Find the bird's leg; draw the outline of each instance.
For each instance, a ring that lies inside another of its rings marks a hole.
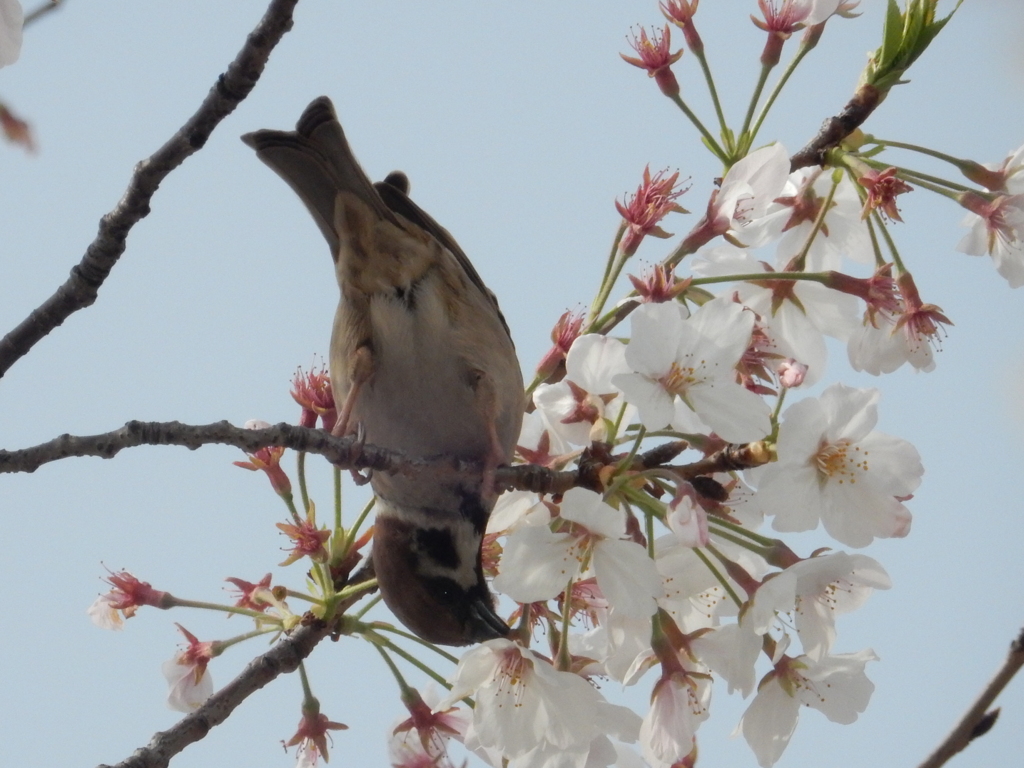
[[[476,370],[475,375],[476,405],[478,412],[486,426],[488,446],[484,459],[482,478],[482,497],[487,500],[493,500],[497,495],[495,487],[495,474],[497,467],[506,462],[507,458],[503,450],[497,433],[498,399],[495,385],[491,377],[483,371]]]
[[[332,435],[339,437],[344,437],[354,433],[356,437],[353,450],[354,456],[358,456],[361,452],[365,439],[365,431],[361,423],[351,424],[353,410],[363,386],[371,377],[373,369],[372,355],[367,345],[361,345],[355,350],[350,359],[350,368],[351,372],[350,385],[336,422],[332,430]],[[358,485],[363,485],[369,482],[370,474],[363,475],[354,469],[350,469],[353,478]]]

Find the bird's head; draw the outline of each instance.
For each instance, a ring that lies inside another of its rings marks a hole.
[[[494,611],[492,596],[483,575],[480,559],[482,531],[467,518],[420,514],[414,516],[415,521],[384,506],[377,512],[372,559],[381,594],[386,605],[407,628],[423,639],[436,644],[462,646],[506,636],[510,629]]]

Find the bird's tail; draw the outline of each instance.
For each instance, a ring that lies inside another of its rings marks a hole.
[[[337,259],[340,239],[335,229],[335,210],[339,191],[352,193],[382,219],[398,224],[394,215],[381,198],[353,155],[329,98],[322,96],[313,101],[305,110],[297,122],[295,131],[260,130],[241,136],[242,140],[256,151],[259,158],[286,181],[304,202],[330,247],[332,258]]]

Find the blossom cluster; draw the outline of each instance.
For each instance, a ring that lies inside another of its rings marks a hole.
[[[794,169],[791,152],[777,142],[756,146],[758,92],[740,132],[723,127],[717,138],[692,116],[673,70],[684,51],[671,49],[672,24],[708,73],[695,23],[697,0],[665,0],[665,29],[634,36],[628,63],[646,70],[662,92],[686,113],[723,166],[696,223],[658,264],[629,276],[633,291],[611,303],[619,278],[649,238],[669,239],[662,220],[685,212],[679,172],[644,170],[636,193],[614,205],[622,221],[590,311],[564,314],[552,330],[553,346],[538,365],[518,447],[521,461],[557,470],[589,467],[586,482],[558,494],[511,490],[500,497],[488,523],[481,559],[513,631],[465,651],[449,676],[447,693],[418,693],[390,659],[401,651],[383,634],[396,628],[355,615],[343,630],[375,645],[394,675],[408,716],[393,726],[388,745],[395,768],[454,766],[448,747],[456,741],[489,765],[516,768],[601,768],[605,766],[692,766],[697,760],[699,730],[722,690],[751,700],[738,726],[762,767],[776,764],[794,734],[802,706],[816,709],[835,723],[851,723],[865,710],[874,687],[865,672],[873,650],[844,651],[837,620],[892,584],[882,564],[858,550],[881,538],[905,538],[912,528],[908,503],[924,476],[921,458],[911,443],[878,430],[880,392],[829,381],[828,349],[844,348],[850,368],[878,376],[903,368],[931,371],[951,321],[937,304],[925,303],[889,229],[903,222],[899,196],[926,189],[967,210],[964,253],[989,256],[1011,287],[1024,286],[1024,146],[994,166],[942,156],[978,189],[878,161],[882,151],[916,148],[861,133],[827,149],[823,163]],[[284,450],[268,446],[236,465],[265,473],[292,518],[277,526],[292,544],[284,564],[304,563],[314,616],[337,618],[334,609],[359,595],[344,587],[372,533],[361,529],[367,510],[349,527],[318,523],[299,457],[299,508],[281,461]],[[299,620],[284,600],[299,593],[271,585],[269,576],[256,583],[231,579],[242,595],[231,611],[252,617],[257,630],[233,640],[202,642],[182,628],[189,646],[165,666],[174,707],[190,711],[212,693],[208,664],[231,644],[252,635],[290,630]],[[851,17],[856,4],[837,0],[760,0],[764,71],[776,66],[785,40],[803,30],[802,52],[814,47],[830,17]],[[90,611],[98,624],[117,629],[141,607],[197,606],[119,572]],[[344,729],[321,712],[303,672],[303,720],[288,745],[299,747],[300,766],[327,759],[327,731]],[[338,419],[326,369],[297,377],[293,396],[302,408],[301,425],[331,431]],[[883,97],[923,48],[905,40],[898,56],[884,46],[873,58],[863,81]],[[642,714],[608,700],[598,681],[649,688],[649,706]],[[830,544],[800,555],[778,536],[821,529]]]

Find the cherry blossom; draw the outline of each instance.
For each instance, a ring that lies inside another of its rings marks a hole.
[[[783,267],[805,247],[833,184],[832,176],[814,168],[797,170],[788,176],[781,190],[761,216],[752,220],[745,233],[744,243],[753,247],[760,246],[776,241],[777,262]],[[862,219],[862,205],[854,183],[844,175],[836,188],[820,229],[815,235],[807,251],[806,266],[810,270],[838,269],[844,256],[861,264],[871,263],[874,257],[870,237]]]
[[[872,210],[878,210],[884,218],[894,221],[902,222],[896,202],[896,196],[912,191],[912,187],[897,176],[897,170],[894,166],[881,171],[871,169],[862,174],[857,180],[868,192],[862,213],[862,218],[866,218]]]
[[[770,430],[769,408],[761,398],[737,383],[735,367],[749,344],[755,316],[732,302],[718,300],[706,303],[685,322],[672,304],[644,304],[631,315],[632,337],[626,349],[626,361],[635,372],[613,376],[612,381],[639,410],[641,422],[649,429],[660,429],[670,425],[682,432],[702,432],[709,428],[729,442],[743,442],[760,439]]]
[[[1012,195],[1024,193],[1024,144],[1014,151],[1010,152],[1001,163],[980,165],[971,163],[961,168],[967,177],[994,192],[1004,192]]]
[[[162,665],[162,671],[169,685],[167,703],[169,708],[183,712],[192,712],[204,703],[213,693],[212,679],[207,669],[208,664],[221,650],[221,644],[213,641],[201,642],[192,634],[180,625],[175,624],[187,640],[187,647]]]
[[[780,386],[787,388],[795,388],[800,386],[805,382],[808,370],[808,366],[791,358],[787,358],[779,363],[775,370],[778,377]]]
[[[105,580],[113,587],[110,591],[98,597],[87,611],[93,624],[103,629],[118,630],[123,629],[124,620],[134,616],[139,607],[147,605],[163,609],[172,607],[173,599],[169,592],[156,590],[147,582],[143,582],[127,571],[112,572]]]
[[[311,703],[303,708],[303,714],[296,732],[285,744],[285,748],[298,745],[297,756],[297,766],[315,765],[321,755],[326,763],[329,759],[327,742],[330,737],[330,731],[337,730],[347,730],[348,726],[341,723],[330,721],[328,717],[319,711],[319,702],[313,698]]]
[[[923,470],[918,452],[908,442],[876,431],[878,392],[835,384],[826,389],[820,398],[808,398],[786,409],[777,442],[778,461],[763,468],[758,485],[758,499],[766,514],[774,515],[773,526],[778,531],[801,531],[813,529],[821,521],[829,535],[848,546],[867,546],[875,537],[898,537],[907,535],[912,517],[902,502],[919,486]]]
[[[988,253],[996,266],[997,272],[1008,281],[1011,287],[1016,288],[1024,285],[1024,194],[997,195],[990,199],[976,193],[968,192],[961,195],[961,205],[971,211],[962,222],[964,226],[969,226],[971,230],[956,247],[965,254],[978,256]]]
[[[644,169],[642,182],[633,196],[627,200],[625,205],[616,201],[615,206],[624,220],[626,230],[619,244],[620,250],[627,255],[632,255],[646,235],[660,238],[667,238],[672,236],[660,227],[660,222],[668,213],[676,212],[684,213],[688,212],[675,201],[690,188],[675,189],[680,173],[669,175],[667,170],[659,171],[652,176],[648,166]],[[666,25],[666,40],[668,34]]]
[[[464,654],[453,677],[451,692],[435,707],[435,711],[447,709],[461,698],[472,695],[476,701],[467,745],[494,750],[514,764],[516,760],[536,752],[556,754],[561,751],[582,758],[581,767],[595,738],[610,731],[609,725],[624,733],[629,730],[629,711],[606,703],[596,689],[575,673],[557,671],[547,660],[530,650],[502,638],[485,642]],[[531,760],[524,760],[522,764],[538,764]]]
[[[844,341],[859,327],[856,299],[851,295],[829,289],[815,281],[772,279],[774,272],[763,262],[757,261],[749,251],[726,245],[703,251],[691,266],[695,274],[710,276],[765,273],[765,280],[743,282],[735,291],[739,300],[761,318],[761,324],[779,356],[797,361],[807,367],[803,382],[806,387],[815,384],[824,373],[827,359],[826,335]]]
[[[656,565],[662,578],[662,592],[657,604],[669,613],[682,632],[689,633],[718,626],[722,618],[736,615],[737,609],[716,576],[693,548],[681,545],[675,534],[658,538],[655,543]],[[711,533],[712,544],[726,557],[755,580],[769,569],[761,557],[728,541],[717,538]],[[726,574],[722,574],[733,593],[742,594],[743,588]]]
[[[602,768],[613,765],[620,765],[621,742],[636,743],[639,734],[640,718],[629,709],[599,701],[597,711],[597,734],[588,744],[569,748],[559,748],[546,741],[541,742],[535,749],[526,754],[508,761],[508,768],[587,768]],[[614,737],[619,741],[613,742],[605,733]]]
[[[642,27],[638,38],[635,34],[631,43],[639,58],[619,54],[625,61],[648,72],[648,76],[654,78],[664,94],[670,97],[677,96],[680,91],[678,83],[670,67],[683,56],[683,48],[675,53],[670,52],[671,37],[670,26],[666,24],[662,33],[654,31],[649,39],[646,32]]]
[[[308,557],[315,562],[326,562],[329,556],[326,544],[332,534],[329,529],[317,527],[315,515],[315,506],[311,501],[306,518],[297,524],[289,523],[277,523],[276,527],[292,540],[293,544],[290,555],[280,565],[289,565],[304,557]]]
[[[397,723],[393,729],[391,744],[396,745],[396,740],[414,740],[419,744],[424,754],[447,758],[447,743],[452,738],[463,741],[471,719],[471,714],[466,710],[459,707],[450,707],[446,709],[433,709],[440,699],[432,684],[422,697],[415,689],[409,688],[403,691],[402,699],[411,716]]]
[[[780,194],[789,174],[789,157],[785,147],[778,143],[773,143],[752,152],[733,164],[722,180],[720,187],[711,194],[705,215],[685,240],[682,247],[688,252],[692,252],[721,234],[738,246],[747,239],[746,227],[766,214],[767,209]]]
[[[691,494],[681,496],[670,504],[666,517],[666,524],[675,535],[683,546],[692,547],[707,546],[709,539],[707,513],[695,500]]]
[[[626,537],[625,514],[605,503],[598,494],[586,489],[574,488],[565,493],[559,511],[560,520],[571,523],[564,531],[554,532],[547,526],[520,526],[511,533],[506,542],[500,572],[494,581],[494,588],[521,603],[531,603],[553,598],[564,590],[569,580],[591,570],[602,592],[613,610],[642,617],[650,616],[655,611],[655,599],[662,587],[654,563],[641,546]]]
[[[793,658],[784,655],[775,662],[774,669],[759,683],[757,695],[743,716],[738,727],[763,768],[774,765],[785,749],[795,729],[801,705],[819,709],[830,721],[846,724],[854,722],[867,705],[874,687],[863,671],[866,664],[878,659],[872,650],[865,650],[857,653],[829,656],[817,661],[803,655]]]
[[[839,0],[782,0],[781,6],[774,0],[757,0],[765,21],[751,17],[755,24],[762,29],[778,35],[787,37],[801,28],[823,22],[839,8]]]
[[[674,300],[680,295],[686,291],[690,284],[690,279],[681,280],[675,277],[674,268],[663,264],[656,264],[644,270],[639,278],[632,275],[627,276],[642,301],[660,303]]]
[[[330,378],[326,367],[312,369],[306,374],[300,368],[294,377],[291,396],[302,408],[299,425],[310,428],[315,427],[317,419],[321,420],[322,428],[329,432],[333,429],[337,418],[337,412],[331,387]]]
[[[534,393],[533,399],[544,425],[551,437],[553,450],[557,453],[567,452],[572,445],[587,446],[593,441],[604,441],[608,436],[607,420],[618,421],[625,403],[612,383],[612,377],[630,370],[625,361],[625,344],[597,333],[577,337],[566,355],[566,377],[557,384],[540,384]],[[622,414],[624,423],[629,423],[631,413]]]
[[[693,17],[697,11],[699,0],[668,0],[658,4],[666,18],[682,30],[688,47],[695,53],[700,53],[705,48],[693,22]]]
[[[264,612],[275,600],[270,585],[272,578],[272,574],[268,573],[258,582],[254,583],[235,577],[230,577],[226,579],[238,592],[238,598],[234,606],[260,612]]]
[[[617,612],[611,614],[606,607],[596,611],[599,619],[595,627],[583,633],[572,633],[569,637],[569,647],[572,654],[577,657],[593,659],[594,663],[584,667],[580,672],[589,676],[602,675],[623,683],[627,682],[637,658],[650,652],[651,628],[650,618]]]
[[[696,730],[708,716],[711,691],[711,678],[705,674],[690,674],[681,669],[664,675],[655,683],[651,698],[651,706],[643,720],[640,735],[643,756],[652,764],[663,763],[672,765],[681,761],[693,750]]]
[[[820,659],[830,652],[836,637],[835,617],[854,610],[864,603],[874,590],[890,588],[891,582],[886,572],[878,562],[865,555],[836,552],[804,560],[787,569],[796,576],[795,603],[795,625],[805,654],[812,659]]]
[[[569,461],[572,457],[563,455],[569,448],[561,438],[552,435],[548,428],[546,421],[537,410],[524,414],[520,435],[516,447],[516,451],[523,461],[552,468],[559,468]]]
[[[692,640],[691,647],[695,655],[714,672],[722,677],[727,683],[729,694],[738,691],[745,699],[754,689],[756,681],[755,665],[762,648],[761,636],[738,623],[730,623],[710,630]]]
[[[394,733],[389,737],[387,746],[390,765],[394,768],[454,768],[454,765],[446,753],[437,752],[431,747],[425,747],[418,739],[410,738],[408,734],[402,733]]]
[[[784,570],[773,574],[758,586],[741,610],[740,636],[729,635],[729,640],[745,648],[744,632],[756,637],[766,634],[775,625],[785,633],[791,621],[777,621],[778,614],[795,616],[795,625],[806,655],[815,659],[823,658],[831,649],[836,637],[835,617],[859,607],[875,589],[887,589],[892,585],[885,571],[875,560],[866,556],[838,552],[809,558],[795,563]]]
[[[22,44],[22,32],[24,17],[22,7],[18,0],[0,0],[0,67],[14,63],[19,57]]]
[[[285,451],[285,447],[273,446],[268,446],[259,449],[253,454],[249,454],[249,462],[233,462],[234,465],[252,471],[262,471],[266,473],[275,492],[286,498],[291,497],[291,484],[289,478],[280,466],[281,459]],[[270,424],[264,421],[254,419],[246,422],[244,428],[257,430],[269,428]]]
[[[525,491],[514,490],[503,493],[499,498],[488,520],[487,533],[496,533],[509,531],[520,525],[547,525],[551,519],[551,512],[536,493]]]
[[[573,343],[580,334],[584,318],[584,313],[566,310],[560,317],[553,328],[550,335],[553,345],[544,356],[537,367],[537,374],[540,378],[545,379],[552,374],[565,359],[567,353]]]
[[[861,327],[851,335],[848,345],[848,354],[851,365],[855,370],[863,370],[874,375],[891,372],[908,362],[918,370],[929,372],[935,368],[934,352],[940,348],[941,339],[945,334],[945,325],[953,324],[937,305],[923,303],[911,273],[903,272],[894,283],[902,295],[896,309],[886,304],[869,304]]]

